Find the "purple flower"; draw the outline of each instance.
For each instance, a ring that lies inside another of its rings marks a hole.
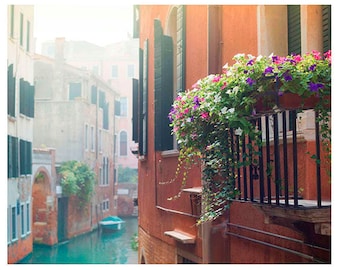
[[[252,59],[248,61],[246,65],[248,66],[252,66],[254,64],[254,60]]]
[[[316,64],[314,64],[309,67],[309,71],[314,71],[316,67]]]
[[[270,66],[268,66],[264,71],[263,75],[264,73],[264,75],[273,73],[274,68]]]
[[[320,88],[321,89],[324,88],[324,84],[320,83],[316,83],[310,82],[309,84],[309,88],[311,92],[318,92]]]
[[[291,75],[288,71],[284,73],[283,76],[285,81],[292,81],[292,76]]]
[[[199,97],[197,96],[195,96],[193,100],[194,104],[195,104],[193,108],[196,109],[200,106]]]
[[[251,85],[255,84],[256,81],[249,77],[249,78],[246,79],[247,84],[250,86],[253,86]]]

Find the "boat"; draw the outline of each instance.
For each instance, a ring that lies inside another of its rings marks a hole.
[[[123,229],[126,222],[117,216],[109,216],[103,219],[99,222],[100,226],[103,231],[119,231]]]

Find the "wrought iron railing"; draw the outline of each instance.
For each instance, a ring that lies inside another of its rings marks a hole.
[[[291,111],[285,111],[252,117],[251,121],[262,134],[262,144],[259,146],[248,147],[255,144],[249,138],[240,136],[234,136],[233,151],[236,164],[242,164],[242,160],[246,157],[250,160],[256,161],[246,165],[238,166],[235,170],[235,186],[239,191],[236,200],[257,202],[263,204],[270,204],[296,208],[304,204],[308,198],[308,206],[319,207],[330,205],[330,191],[326,198],[322,198],[322,187],[330,183],[326,180],[322,178],[320,163],[322,149],[320,142],[319,124],[317,120],[317,113],[313,113],[315,128],[312,130],[313,138],[308,140],[315,144],[315,153],[308,152],[304,135],[297,126],[298,118],[298,112],[294,110]],[[315,173],[307,172],[311,179],[306,176],[306,159],[312,159],[314,164]],[[313,190],[305,199],[304,190]],[[330,186],[325,188],[330,190]]]

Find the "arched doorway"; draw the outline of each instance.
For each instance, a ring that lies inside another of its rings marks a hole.
[[[55,200],[56,200],[55,195],[51,191],[51,180],[48,172],[44,168],[40,168],[37,172],[34,178],[32,190],[32,196],[33,202],[32,206],[33,242],[36,243],[50,245],[57,243],[57,237],[56,228],[57,223],[56,214],[57,212]]]

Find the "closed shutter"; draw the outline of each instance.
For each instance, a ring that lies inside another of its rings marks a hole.
[[[28,84],[28,112],[27,116],[28,116],[32,118],[34,118],[34,103],[35,105],[34,100],[35,90],[35,86],[33,85]]]
[[[103,128],[107,130],[109,129],[109,104],[108,102],[104,104],[103,111]]]
[[[69,100],[73,100],[77,97],[81,97],[81,83],[70,83],[69,86]]]
[[[148,40],[145,40],[144,45],[143,62],[143,73],[142,100],[142,121],[141,123],[142,127],[141,131],[142,137],[141,143],[142,141],[142,147],[141,151],[142,155],[146,155],[147,153],[148,127],[148,54]]]
[[[91,104],[97,104],[97,88],[96,86],[92,86],[91,89]]]
[[[132,79],[132,95],[133,99],[132,101],[133,105],[132,112],[132,139],[134,142],[138,142],[138,80],[136,79]]]
[[[32,173],[32,143],[24,140],[20,140],[19,146],[20,148],[20,175],[28,175]]]
[[[26,85],[24,79],[22,78],[20,78],[20,89],[19,96],[20,94],[19,103],[20,101],[19,107],[19,111],[21,114],[25,114],[25,92],[26,94],[25,87]]]
[[[326,5],[322,6],[322,13],[323,31],[323,51],[325,52],[329,50],[331,50],[331,6],[329,5]]]
[[[181,92],[185,90],[185,68],[186,62],[185,60],[186,56],[185,51],[186,53],[186,41],[185,37],[186,29],[186,16],[185,7],[186,6],[182,5],[178,7],[177,12],[177,66],[177,88],[178,86],[177,92]]]
[[[300,11],[300,6],[298,5],[288,5],[287,9],[288,21],[288,53],[290,54],[294,53],[297,54],[301,54],[301,32]]]
[[[171,133],[171,129],[169,125],[168,116],[173,99],[173,45],[171,37],[163,35],[161,24],[159,20],[155,20],[154,23],[155,38],[154,49],[155,47],[154,72],[155,85],[154,96],[155,142],[155,150],[158,151],[169,150],[173,148],[173,139]]]
[[[8,101],[7,107],[8,111],[8,115],[15,117],[15,79],[13,76],[13,64],[11,64],[8,68],[8,77],[7,84],[8,82],[7,88],[8,86],[8,91],[7,95]]]

